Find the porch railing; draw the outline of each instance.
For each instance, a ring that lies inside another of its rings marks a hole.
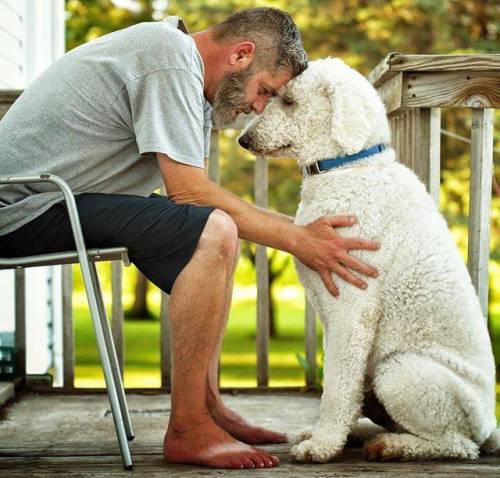
[[[440,55],[407,55],[392,52],[368,75],[385,103],[390,122],[393,143],[399,160],[414,170],[427,187],[434,200],[439,204],[440,180],[440,156],[441,108],[469,108],[472,116],[470,175],[470,197],[468,235],[468,269],[479,297],[483,313],[487,318],[488,298],[488,272],[493,162],[493,132],[494,110],[500,106],[500,54]]]
[[[440,158],[441,108],[470,107],[472,116],[468,268],[479,296],[483,313],[487,314],[488,294],[488,270],[492,174],[493,114],[500,102],[500,55],[406,55],[391,52],[369,75],[369,79],[376,87],[386,106],[390,121],[393,143],[400,161],[414,170],[426,185],[433,198],[438,202],[440,187]],[[269,309],[268,264],[265,246],[257,246],[256,257],[257,305],[256,320],[257,388],[262,389],[269,388]],[[74,368],[75,360],[72,309],[72,266],[63,266],[63,383],[61,391],[74,390]],[[120,366],[123,374],[124,354],[122,288],[122,264],[115,261],[112,265],[112,305],[111,324]],[[167,313],[168,295],[162,293],[160,313],[160,348],[161,390],[170,388],[170,352]],[[311,306],[307,303],[305,309],[305,343],[306,359],[311,372],[306,373],[306,385],[312,386],[316,368],[316,318]],[[254,175],[255,201],[258,206],[267,207],[268,190],[267,163],[265,157],[257,157],[255,163]],[[18,350],[25,350],[24,333],[24,305],[25,301],[24,272],[20,270],[16,272],[17,342]],[[218,131],[213,131],[209,165],[209,177],[218,183],[220,177]],[[0,96],[0,118],[21,92],[15,91],[1,91]],[[21,358],[17,366],[21,376],[25,375],[25,361]]]

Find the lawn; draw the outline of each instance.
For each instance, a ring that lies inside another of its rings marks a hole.
[[[221,356],[221,386],[226,387],[256,387],[255,318],[255,299],[245,297],[234,302],[232,307]],[[304,372],[299,365],[296,353],[304,354],[304,301],[302,296],[280,301],[277,320],[278,337],[270,340],[270,386],[304,386]],[[160,387],[159,346],[159,321],[126,320],[124,328],[125,340],[125,367],[124,378],[126,387]],[[83,302],[78,301],[80,305],[74,308],[75,320],[76,354],[76,386],[81,387],[105,386],[101,371],[90,318],[87,310]],[[318,352],[321,348],[321,332],[318,326]],[[152,308],[157,315],[160,307],[154,303]]]
[[[256,387],[255,318],[255,300],[246,288],[240,288],[236,295],[242,298],[233,301],[229,322],[225,337],[221,359],[221,387]],[[296,353],[304,354],[304,298],[299,294],[284,293],[280,296],[277,319],[278,336],[270,341],[270,386],[304,386],[304,372],[297,361]],[[159,321],[126,320],[124,328],[125,340],[125,387],[160,387],[159,347]],[[91,321],[83,302],[78,301],[74,310],[75,318],[76,353],[76,387],[104,387],[104,381],[99,362]],[[500,357],[500,314],[494,314],[492,322],[491,332],[496,356]],[[321,361],[321,331],[318,325],[317,331],[318,347],[318,361]],[[500,383],[497,387],[497,417],[500,422]],[[159,311],[159,303],[154,302],[152,308],[157,315]]]

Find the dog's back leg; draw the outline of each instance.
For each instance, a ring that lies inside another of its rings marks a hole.
[[[474,459],[478,457],[479,449],[477,444],[473,441],[460,434],[449,435],[444,439],[437,438],[431,441],[406,433],[380,433],[370,440],[366,441],[364,447],[365,457],[369,460],[378,460],[382,461],[399,460],[421,460],[441,458],[449,458]]]
[[[380,434],[364,445],[368,458],[385,460],[396,459],[471,458],[477,458],[480,449],[471,436],[471,414],[464,412],[464,405],[457,394],[457,384],[454,380],[453,373],[444,366],[428,357],[412,353],[400,353],[392,356],[377,366],[374,378],[374,389],[378,399],[392,419],[408,432],[399,434],[387,433]]]
[[[362,446],[367,441],[373,438],[379,434],[388,431],[384,428],[376,424],[372,421],[365,417],[363,417],[358,419],[357,423],[353,426],[349,433],[348,438],[347,446],[355,447]]]
[[[495,455],[500,455],[500,429],[498,428],[493,431],[485,442],[481,446],[481,451],[486,454]]]

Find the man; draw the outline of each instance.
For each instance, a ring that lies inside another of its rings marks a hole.
[[[296,226],[285,216],[252,206],[210,181],[203,168],[208,152],[209,119],[212,105],[215,126],[231,123],[241,111],[261,113],[270,97],[283,85],[306,68],[307,60],[297,28],[287,13],[266,7],[236,12],[221,23],[190,36],[176,29],[176,19],[140,24],[98,38],[67,53],[38,78],[15,103],[0,124],[0,164],[2,174],[32,175],[47,172],[62,176],[74,190],[87,247],[127,246],[132,262],[153,282],[170,295],[169,308],[173,362],[172,411],[164,441],[165,457],[172,462],[227,468],[273,467],[279,459],[248,444],[287,441],[284,435],[253,426],[223,404],[217,385],[217,364],[230,305],[238,237],[289,252],[319,273],[331,294],[338,295],[331,272],[361,288],[367,285],[348,269],[375,277],[377,271],[348,254],[351,249],[377,250],[378,244],[360,239],[342,239],[333,228],[353,225],[354,219],[346,217],[322,218],[306,226]],[[52,186],[43,184],[0,187],[0,255],[15,256],[67,250],[74,247],[65,205]],[[150,194],[164,182],[169,198]]]

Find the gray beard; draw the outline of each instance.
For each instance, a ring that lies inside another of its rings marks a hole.
[[[245,92],[248,81],[252,75],[251,67],[247,67],[244,71],[229,73],[225,73],[217,90],[214,99],[212,118],[213,128],[225,128],[229,127],[233,124],[235,119],[233,116],[234,112],[239,109],[247,111],[251,109],[245,102]]]

